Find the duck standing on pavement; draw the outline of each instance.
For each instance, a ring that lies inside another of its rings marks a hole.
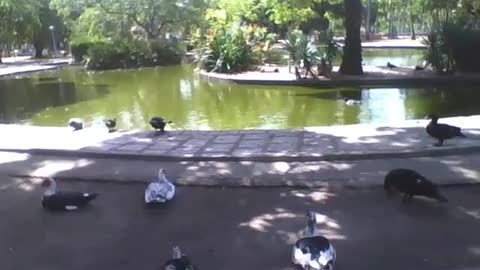
[[[155,130],[155,135],[158,135],[159,133],[163,133],[165,132],[164,128],[165,129],[166,124],[170,124],[173,122],[171,121],[166,121],[164,118],[160,117],[153,117],[149,122],[149,123]]]
[[[68,125],[73,128],[73,131],[77,131],[83,129],[83,123],[82,119],[76,118],[70,118],[69,121]]]
[[[145,204],[151,206],[162,204],[168,201],[172,200],[175,195],[175,187],[167,178],[165,174],[165,170],[161,167],[158,172],[158,175],[156,180],[150,183],[147,187],[145,191]]]
[[[391,170],[385,177],[384,182],[384,188],[389,196],[396,192],[403,193],[403,201],[406,202],[414,196],[422,196],[430,198],[437,200],[441,202],[449,202],[446,198],[439,193],[437,186],[425,177],[414,170],[408,169],[399,168]]]
[[[114,119],[105,119],[104,122],[105,126],[109,129],[108,130],[110,133],[115,131],[116,123],[116,118],[112,118]]]
[[[455,137],[467,137],[461,132],[461,128],[454,126],[453,126],[446,124],[439,124],[438,121],[439,117],[435,114],[431,114],[427,117],[432,120],[429,123],[426,127],[426,133],[430,136],[438,140],[438,143],[434,144],[434,146],[442,146],[444,141],[444,140],[451,139]]]
[[[90,201],[94,200],[98,195],[97,193],[89,193],[70,191],[56,191],[56,182],[53,178],[49,178],[42,182],[42,186],[47,188],[42,197],[42,204],[43,208],[50,210],[62,211],[66,211],[77,210],[84,207],[88,205]]]
[[[320,235],[316,228],[316,214],[312,211],[307,211],[306,218],[307,227],[304,229],[302,238],[297,240],[293,248],[292,257],[292,261],[295,265],[299,265],[306,270],[312,269],[323,270],[333,270],[334,265],[336,258],[336,252],[333,246],[327,238]]]

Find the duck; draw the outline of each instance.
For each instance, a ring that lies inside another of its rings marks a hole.
[[[153,117],[149,122],[150,126],[151,124],[152,128],[154,128],[156,132],[159,131],[160,133],[164,133],[166,124],[170,124],[173,122],[171,121],[166,121],[164,118],[160,117]]]
[[[68,125],[73,128],[73,131],[75,131],[83,129],[83,120],[79,118],[72,118],[70,119],[69,120]]]
[[[391,69],[396,68],[397,68],[397,66],[393,64],[392,64],[389,62],[387,62],[387,67]]]
[[[113,132],[115,131],[116,123],[116,118],[112,118],[114,119],[107,119],[103,120],[104,123],[107,128],[108,128],[109,132]]]
[[[434,199],[441,202],[448,202],[448,199],[440,194],[437,186],[425,177],[419,173],[413,170],[409,169],[402,168],[398,168],[390,171],[386,174],[384,181],[384,189],[388,196],[392,195],[396,192],[403,193],[403,202],[406,202],[415,196],[422,196]]]
[[[44,209],[56,211],[67,211],[78,210],[81,208],[85,207],[93,200],[99,195],[96,193],[88,193],[69,191],[70,192],[60,191],[56,191],[56,181],[51,177],[44,180],[41,185],[46,188],[46,189],[42,197],[42,205]]]
[[[455,137],[466,137],[461,131],[460,127],[453,126],[446,124],[439,124],[438,121],[439,117],[435,114],[430,114],[427,118],[432,119],[426,127],[426,133],[430,136],[438,140],[438,143],[432,144],[435,146],[442,146],[444,141],[444,140],[451,139]]]
[[[149,183],[145,191],[145,197],[144,197],[146,205],[151,206],[161,204],[166,202],[172,200],[175,195],[175,187],[167,178],[165,173],[165,169],[160,168],[158,172],[157,180],[153,182]]]
[[[179,247],[180,246],[174,246],[172,249],[172,258],[168,260],[167,261],[164,266],[164,270],[194,270],[194,267],[189,257],[182,253]]]
[[[336,258],[336,252],[333,246],[328,239],[320,234],[317,230],[315,226],[317,222],[316,217],[316,213],[310,210],[306,214],[306,221],[307,225],[302,234],[302,237],[294,243],[292,254],[292,261],[294,265],[299,265],[306,270],[312,269],[325,270],[333,270],[334,265]]]
[[[361,104],[361,101],[352,99],[350,99],[347,97],[345,97],[344,100],[345,104],[349,106],[351,106]]]

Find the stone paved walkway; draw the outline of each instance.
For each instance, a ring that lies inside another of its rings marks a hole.
[[[443,147],[432,147],[433,140],[426,135],[424,128],[428,120],[404,121],[393,126],[363,125],[315,127],[298,130],[273,130],[181,131],[168,131],[165,135],[153,136],[153,131],[142,131],[136,130],[108,133],[106,129],[90,128],[74,132],[67,127],[45,127],[10,125],[0,125],[0,151],[15,151],[54,155],[63,155],[128,158],[151,160],[178,161],[299,161],[344,160],[391,158],[447,155],[480,152],[480,116],[443,119],[439,122],[454,124],[462,127],[468,138],[461,138],[447,141]]]

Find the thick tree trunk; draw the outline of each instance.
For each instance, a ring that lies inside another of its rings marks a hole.
[[[44,47],[42,42],[36,41],[38,42],[34,42],[34,45],[33,43],[35,50],[35,58],[42,58],[43,56],[42,52],[43,52]]]
[[[416,40],[415,27],[414,23],[414,19],[412,15],[410,18],[411,37],[411,40]]]
[[[345,8],[345,24],[346,32],[345,45],[343,49],[343,57],[342,62],[340,68],[340,73],[347,75],[363,75],[362,63],[361,44],[360,31],[362,19],[361,16],[361,0],[344,0]]]

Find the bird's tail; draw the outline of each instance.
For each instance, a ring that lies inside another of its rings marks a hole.
[[[98,193],[88,193],[88,196],[85,197],[90,201],[96,199],[98,197]]]
[[[460,137],[466,138],[468,136],[464,135],[460,130],[458,133],[459,138]]]
[[[431,197],[441,202],[445,202],[444,203],[448,202],[448,199],[447,198],[443,196],[438,193],[435,194]]]

